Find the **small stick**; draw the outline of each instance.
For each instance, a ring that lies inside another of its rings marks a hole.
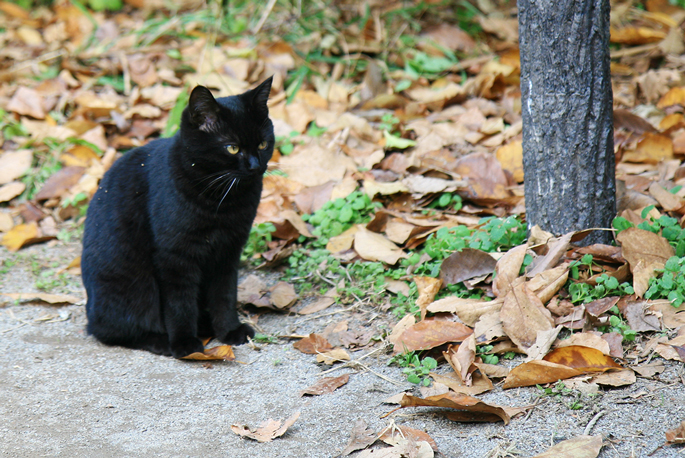
[[[265,9],[259,21],[252,31],[253,34],[257,34],[260,31],[267,19],[274,7],[276,2],[276,0],[269,0],[269,3],[267,4]]]
[[[599,419],[600,418],[607,412],[603,410],[597,413],[590,421],[585,428],[583,434],[585,435],[589,435],[594,426]]]

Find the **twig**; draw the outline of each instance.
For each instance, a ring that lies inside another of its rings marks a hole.
[[[260,31],[267,19],[274,7],[276,2],[276,0],[269,0],[269,3],[267,4],[265,9],[259,21],[253,29],[251,33],[256,34]]]
[[[50,60],[56,59],[63,56],[65,52],[62,50],[56,50],[44,54],[34,59],[15,64],[14,66],[7,70],[0,73],[0,81],[5,81],[13,77],[14,74],[23,70],[31,67],[37,64]]]
[[[607,412],[603,410],[597,413],[590,421],[585,428],[583,434],[585,435],[589,435],[594,426],[599,419],[600,418]]]
[[[7,329],[0,332],[0,334],[4,334],[20,328],[25,326],[30,323],[26,322],[21,322],[23,323],[19,325],[12,328]]]

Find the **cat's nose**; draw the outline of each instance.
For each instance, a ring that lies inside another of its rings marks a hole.
[[[249,169],[252,171],[258,170],[261,166],[260,161],[259,163],[259,158],[253,155],[249,155],[251,156],[248,156],[248,161]]]

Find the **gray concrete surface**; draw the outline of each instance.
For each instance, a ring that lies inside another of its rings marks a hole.
[[[333,393],[314,397],[299,397],[299,391],[315,383],[328,367],[316,364],[314,356],[300,353],[286,340],[255,349],[246,345],[234,348],[239,363],[214,362],[209,369],[200,362],[184,362],[139,351],[104,346],[85,334],[85,310],[81,304],[61,307],[10,303],[0,307],[0,457],[57,457],[335,457],[346,447],[354,423],[359,417],[378,432],[391,421],[428,432],[438,444],[441,457],[513,456],[495,453],[511,448],[525,457],[541,453],[554,443],[581,434],[597,412],[605,412],[590,431],[606,438],[601,457],[645,457],[665,441],[663,433],[685,420],[684,365],[668,363],[667,370],[655,379],[639,379],[633,386],[605,391],[595,398],[582,397],[583,409],[573,411],[567,407],[569,400],[543,397],[528,418],[518,417],[509,424],[463,424],[449,421],[434,410],[402,410],[382,420],[381,416],[394,408],[381,402],[392,394],[415,387],[405,381],[399,368],[386,366],[389,354],[363,360],[376,372],[401,383],[397,386],[371,373],[342,369],[330,375],[351,374],[349,383]],[[79,251],[77,244],[35,247],[23,250],[23,259],[0,277],[0,293],[34,291],[36,263],[66,265]],[[257,322],[267,334],[320,333],[328,323],[344,318],[344,314],[326,315],[316,319],[267,312]],[[231,432],[231,424],[257,425],[269,418],[284,419],[299,410],[302,416],[284,436],[266,444],[242,438]],[[540,391],[534,388],[506,390],[499,388],[480,396],[485,402],[519,407],[534,403]],[[660,448],[652,457],[684,457],[684,447]],[[76,279],[61,290],[83,294]],[[17,259],[0,248],[0,259]],[[368,348],[352,354],[354,359],[368,352]]]

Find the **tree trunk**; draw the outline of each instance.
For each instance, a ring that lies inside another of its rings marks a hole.
[[[613,116],[609,50],[610,0],[518,0],[521,67],[521,78],[526,214],[529,229],[535,225],[555,234],[595,227],[609,228],[615,213],[615,162],[613,148]],[[583,243],[608,243],[611,239],[611,232],[595,230]]]

